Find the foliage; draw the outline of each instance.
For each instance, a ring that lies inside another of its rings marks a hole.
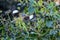
[[[15,22],[11,23],[10,19],[6,21],[6,23],[4,23],[2,16],[0,16],[0,24],[3,24],[0,26],[0,36],[1,38],[0,38],[1,40],[59,40],[60,39],[60,31],[59,28],[60,26],[58,24],[59,24],[59,21],[60,21],[60,14],[57,7],[57,9],[55,5],[54,2],[50,2],[49,4],[47,1],[46,4],[43,5],[44,1],[43,0],[40,0],[36,2],[36,0],[23,0],[23,1],[19,0],[20,3],[24,4],[24,3],[27,3],[27,6],[24,8],[24,10],[22,11],[22,15],[24,13],[28,15],[31,15],[32,14],[35,13],[37,17],[36,20],[37,20],[37,22],[34,21],[32,21],[32,23],[33,25],[31,25],[31,22],[29,21],[29,22],[27,22],[27,24],[23,21],[22,17],[17,18],[17,20]],[[24,2],[25,1],[25,2]],[[59,21],[58,21],[59,20]],[[58,25],[58,26],[57,26]]]

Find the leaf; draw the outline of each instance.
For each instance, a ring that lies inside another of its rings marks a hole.
[[[49,40],[46,38],[42,38],[42,40]]]
[[[53,2],[50,2],[52,3],[48,4],[47,8],[50,9],[54,7]]]
[[[58,31],[56,30],[50,30],[49,34],[52,35],[56,35]]]
[[[46,24],[47,27],[53,27],[53,21],[47,21]]]
[[[41,0],[38,1],[39,6],[42,6],[43,1]]]
[[[60,37],[58,37],[57,40],[60,40]]]
[[[29,7],[28,10],[29,13],[34,13],[35,9],[33,7]]]
[[[30,6],[33,6],[34,2],[34,0],[29,0],[30,2]]]

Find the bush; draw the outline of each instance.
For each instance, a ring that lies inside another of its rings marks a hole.
[[[24,7],[23,7],[20,9],[19,10],[20,7],[17,7],[18,10],[23,12],[19,12],[23,14],[18,14],[21,16],[17,18],[15,17],[13,17],[17,20],[12,22],[11,22],[10,18],[7,19],[9,20],[4,20],[4,19],[1,15],[0,18],[0,36],[1,38],[0,39],[3,40],[59,40],[60,38],[60,29],[59,31],[60,25],[60,19],[59,6],[56,6],[54,2],[50,1],[51,2],[47,2],[42,0],[36,1],[38,0],[22,0],[24,1],[19,0],[20,3],[22,4],[24,4],[20,6],[24,6]],[[22,16],[20,15],[24,14],[25,14],[29,16],[29,15],[36,14],[36,17],[32,18],[34,19],[28,20],[24,20]],[[26,2],[26,6],[25,6],[24,5]],[[7,16],[9,17],[9,15]],[[24,10],[22,10],[22,9],[23,9]],[[0,13],[1,13],[1,12],[0,11]],[[3,15],[4,15],[4,14],[3,13]]]

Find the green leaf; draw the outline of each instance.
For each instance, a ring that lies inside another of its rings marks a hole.
[[[46,26],[49,27],[53,27],[53,21],[46,21]]]
[[[33,7],[29,7],[28,10],[29,13],[34,13],[35,9]]]

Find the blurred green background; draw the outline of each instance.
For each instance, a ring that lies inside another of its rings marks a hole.
[[[59,12],[60,7],[58,6],[56,6],[55,2],[49,1],[45,2],[47,1],[41,0],[18,0],[19,2],[23,4],[26,3],[27,3],[27,4],[23,11],[22,12],[23,15],[24,13],[28,15],[33,15],[31,14],[35,13],[37,17],[36,18],[37,21],[34,21],[34,19],[32,19],[32,22],[28,21],[27,24],[23,21],[22,17],[18,17],[20,18],[18,19],[13,23],[11,23],[8,19],[5,24],[3,21],[2,16],[0,16],[0,20],[2,23],[2,25],[0,27],[0,39],[3,40],[60,40],[60,10]],[[17,7],[18,10],[20,10],[20,7]],[[1,12],[1,11],[0,10],[0,12]]]

